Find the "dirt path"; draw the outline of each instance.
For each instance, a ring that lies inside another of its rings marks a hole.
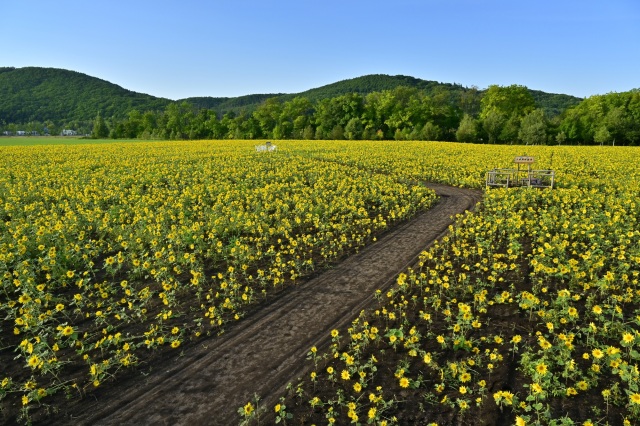
[[[98,396],[98,400],[87,398],[70,411],[63,422],[76,425],[199,425],[232,425],[238,422],[237,408],[258,394],[266,407],[273,407],[287,384],[302,376],[310,365],[305,360],[309,348],[315,345],[321,348],[329,344],[329,330],[348,324],[363,309],[372,302],[375,290],[389,287],[398,273],[415,263],[419,253],[445,233],[453,215],[471,209],[481,198],[481,192],[433,184],[429,186],[442,197],[436,206],[384,235],[375,243],[331,269],[289,291],[276,301],[247,318],[227,333],[186,350],[183,356],[163,365],[145,377],[139,377]]]

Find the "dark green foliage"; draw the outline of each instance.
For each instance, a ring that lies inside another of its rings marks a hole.
[[[547,128],[546,119],[544,113],[541,109],[536,109],[523,117],[518,135],[521,142],[526,145],[545,144],[547,140],[546,130]]]
[[[98,113],[94,121],[93,129],[91,135],[92,138],[97,139],[103,139],[109,136],[109,130],[102,116]]]
[[[477,125],[475,120],[470,116],[465,114],[456,132],[456,139],[460,142],[475,142],[477,137]]]
[[[398,87],[416,88],[430,93],[440,87],[443,87],[454,93],[467,90],[460,85],[418,79],[413,77],[400,75],[392,76],[381,74],[374,74],[341,81],[305,91],[294,95],[285,95],[281,97],[285,100],[292,96],[303,96],[314,102],[323,99],[331,98],[352,93],[357,93],[361,95],[388,90],[392,90]]]
[[[444,83],[400,75],[392,76],[381,74],[374,74],[341,81],[294,94],[259,94],[249,95],[232,98],[198,97],[182,99],[196,107],[214,110],[220,116],[231,111],[237,113],[243,110],[253,112],[268,98],[276,97],[282,102],[290,101],[297,97],[304,97],[314,104],[322,100],[350,94],[358,94],[365,96],[372,93],[391,90],[401,87],[415,89],[443,104],[454,106],[461,109],[463,113],[475,116],[480,112],[480,101],[485,91],[481,91],[474,87],[468,88],[458,84]],[[545,111],[546,115],[550,117],[556,116],[566,109],[579,103],[581,99],[573,96],[561,94],[553,94],[527,89],[535,101],[535,106]]]
[[[186,102],[200,109],[209,109],[214,111],[221,116],[228,112],[232,111],[237,113],[243,110],[253,111],[261,104],[269,98],[284,96],[281,94],[253,94],[243,96],[230,98],[228,97],[193,97],[180,100],[177,102]]]
[[[180,101],[185,101],[199,108],[213,109],[219,116],[231,111],[237,113],[243,110],[250,112],[255,111],[266,99],[276,97],[282,102],[290,101],[297,97],[303,97],[314,103],[327,99],[350,94],[359,94],[363,96],[371,93],[403,87],[419,89],[430,94],[442,91],[446,93],[447,101],[451,103],[457,103],[462,95],[469,90],[460,85],[424,80],[402,75],[394,76],[375,74],[349,79],[294,94],[257,94],[231,98],[199,97],[187,98]]]
[[[34,131],[59,135],[63,128],[98,137],[159,139],[241,139],[340,139],[453,140],[496,143],[592,143],[631,145],[640,143],[640,90],[591,97],[585,100],[566,95],[545,93],[517,85],[505,87],[492,85],[484,91],[459,85],[423,80],[408,76],[370,75],[341,81],[296,94],[257,94],[231,98],[197,97],[173,101],[130,91],[108,82],[76,72],[49,68],[24,68],[2,67],[0,71],[0,131]]]
[[[103,117],[125,118],[132,109],[144,110],[162,110],[172,101],[127,90],[106,81],[77,72],[51,68],[27,67],[23,68],[1,68],[0,73],[0,119],[8,123],[22,123],[51,120],[55,122],[84,121],[92,121],[99,111]]]
[[[547,117],[554,117],[559,115],[567,109],[577,105],[583,100],[580,98],[563,94],[554,94],[536,90],[529,90],[538,108],[542,109]]]
[[[586,99],[578,105],[566,111],[563,115],[559,128],[566,136],[566,141],[570,143],[632,145],[640,145],[640,88],[626,92],[592,96]]]
[[[535,101],[529,90],[525,86],[517,85],[505,86],[491,85],[484,93],[481,104],[480,118],[484,120],[490,113],[498,113],[504,116],[514,115],[521,117],[535,109]]]
[[[482,121],[483,130],[487,134],[489,143],[496,143],[499,139],[501,133],[505,123],[506,123],[506,116],[498,111],[489,111]]]

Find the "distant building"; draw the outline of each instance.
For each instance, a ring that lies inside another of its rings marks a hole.
[[[12,132],[10,131],[3,131],[3,135],[6,136],[11,136],[12,134]]]
[[[77,135],[77,131],[68,129],[64,129],[61,135],[64,136],[75,136]]]
[[[39,136],[39,132],[34,130],[35,131],[31,131],[31,136]]]
[[[26,131],[20,130],[16,132],[16,135],[19,136],[24,136],[26,135]]]

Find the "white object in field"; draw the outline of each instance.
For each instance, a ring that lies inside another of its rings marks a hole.
[[[277,146],[269,141],[268,141],[263,145],[259,145],[255,147],[257,153],[258,152],[273,152],[277,150]]]

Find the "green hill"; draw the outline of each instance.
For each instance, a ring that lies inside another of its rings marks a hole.
[[[231,98],[199,97],[182,99],[178,102],[186,102],[200,108],[212,109],[220,115],[230,111],[238,113],[242,110],[253,111],[268,98],[278,97],[281,101],[289,101],[296,97],[305,97],[313,103],[323,99],[330,98],[352,93],[357,93],[364,96],[370,93],[393,89],[400,86],[415,88],[431,93],[437,90],[447,92],[453,99],[457,93],[467,90],[460,85],[423,80],[407,76],[392,76],[380,74],[373,74],[340,81],[299,93],[287,94],[257,94]]]
[[[98,111],[104,117],[124,118],[131,110],[146,111],[161,111],[174,101],[128,90],[107,81],[74,71],[52,68],[30,67],[18,68],[6,67],[0,69],[0,123],[26,123],[34,121],[44,122],[50,120],[55,122],[86,121],[94,119]],[[458,104],[464,93],[472,90],[461,85],[424,80],[408,76],[375,74],[344,80],[295,94],[254,94],[232,98],[216,97],[195,97],[183,99],[175,102],[186,102],[198,109],[211,109],[219,115],[229,112],[253,111],[268,98],[277,97],[282,101],[287,101],[301,95],[313,102],[350,93],[367,94],[404,86],[426,91],[428,95],[445,96],[452,104]],[[579,103],[581,99],[573,96],[530,90],[538,105],[550,115],[557,115],[566,109]],[[474,96],[482,95],[482,91],[476,91]]]
[[[548,116],[555,116],[559,115],[568,108],[578,105],[583,99],[569,95],[563,94],[554,94],[536,90],[529,89],[538,107],[542,108]]]
[[[341,81],[316,88],[294,95],[287,96],[302,96],[306,97],[313,102],[325,98],[329,98],[351,93],[357,93],[364,95],[374,92],[394,89],[400,86],[415,88],[429,92],[433,92],[437,88],[452,91],[462,91],[467,90],[460,85],[424,80],[408,76],[398,75],[392,76],[381,74],[373,74]]]
[[[186,102],[198,108],[212,109],[222,115],[226,112],[231,111],[237,112],[242,109],[253,110],[268,98],[284,96],[282,94],[254,94],[237,97],[192,97],[179,100],[178,102]]]
[[[173,101],[131,91],[109,82],[74,71],[53,68],[26,67],[22,68],[0,68],[0,120],[9,123],[26,123],[32,121],[84,121],[94,119],[99,111],[105,117],[125,117],[130,110],[137,109],[141,111],[152,110],[162,110]]]
[[[242,110],[254,111],[266,98],[277,97],[282,101],[289,101],[298,96],[305,97],[312,102],[316,102],[322,99],[331,98],[351,93],[358,93],[364,96],[370,93],[394,89],[401,86],[414,88],[425,91],[430,95],[438,94],[447,96],[452,103],[459,102],[462,94],[471,90],[459,84],[444,83],[400,75],[392,76],[381,74],[373,74],[340,81],[299,93],[289,94],[270,94],[250,95],[234,98],[219,98],[209,97],[189,98],[181,100],[200,108],[206,108],[214,110],[221,115],[229,111],[238,112]],[[538,107],[542,108],[550,116],[556,116],[566,109],[581,102],[581,98],[563,94],[553,94],[529,89]],[[480,97],[483,92],[479,91]]]

